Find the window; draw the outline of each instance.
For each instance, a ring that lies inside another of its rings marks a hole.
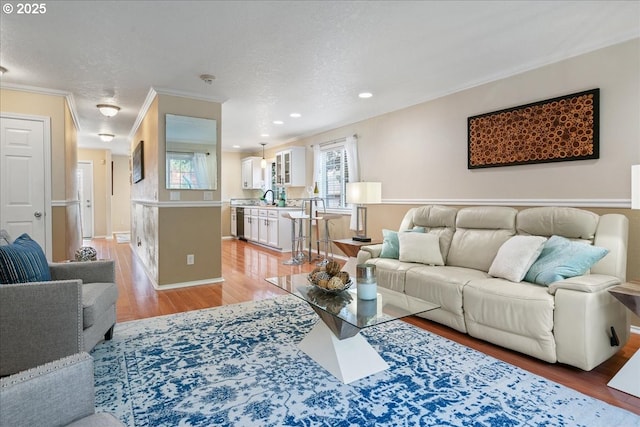
[[[178,189],[182,189],[201,188],[196,171],[195,158],[193,153],[166,152],[167,160],[167,188]],[[208,185],[208,183],[203,183],[204,185]]]
[[[347,208],[346,199],[346,183],[349,182],[349,171],[345,146],[343,140],[342,142],[330,144],[320,148],[321,165],[320,170],[321,177],[318,183],[321,197],[325,200],[327,209],[334,209]]]

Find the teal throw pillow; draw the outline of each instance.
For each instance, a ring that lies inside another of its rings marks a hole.
[[[392,230],[382,229],[383,237],[382,249],[380,254],[380,258],[386,258],[399,259],[399,244],[398,233]]]
[[[379,258],[386,258],[399,259],[399,243],[398,232],[390,230],[383,229],[383,241],[381,253]],[[407,230],[404,232],[410,232],[425,233],[427,228],[421,226],[414,226],[411,230]]]
[[[6,284],[45,281],[51,281],[50,271],[46,257],[40,246],[25,233],[18,237],[11,245],[0,245],[0,284]]]
[[[530,268],[525,276],[524,280],[528,282],[545,285],[568,278],[585,274],[592,266],[606,255],[609,251],[605,248],[590,245],[586,243],[573,241],[560,236],[552,236],[545,244],[540,255]]]

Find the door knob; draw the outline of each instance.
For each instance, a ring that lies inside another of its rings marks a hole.
[[[39,218],[43,215],[42,214],[40,211],[36,211],[35,213],[34,211],[34,217]]]

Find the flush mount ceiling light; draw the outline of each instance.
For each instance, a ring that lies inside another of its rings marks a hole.
[[[265,157],[265,145],[268,143],[263,142],[259,143],[262,145],[262,151],[261,168],[264,169],[265,169],[267,164]]]
[[[116,115],[120,111],[120,107],[114,105],[106,104],[98,104],[97,107],[104,116],[108,117],[112,117]]]
[[[8,72],[8,70],[4,67],[0,66],[0,75],[2,75]]]
[[[292,113],[291,112],[290,117],[295,118],[300,118],[301,116],[301,114],[299,113]]]
[[[266,138],[270,136],[269,134],[265,133],[264,133],[259,136],[264,137]]]
[[[284,124],[284,122],[280,120],[274,120],[272,123],[276,125],[280,125]]]
[[[208,74],[202,74],[201,76],[200,74],[200,79],[206,83],[207,84],[211,85],[216,78],[214,75]]]
[[[358,97],[364,99],[370,98],[374,95],[372,93],[368,92],[362,92],[358,94]]]
[[[98,135],[103,142],[110,142],[114,139],[115,135],[111,134],[102,133],[98,134]]]

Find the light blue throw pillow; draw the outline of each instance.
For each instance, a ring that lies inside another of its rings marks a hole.
[[[524,279],[525,281],[538,284],[545,285],[568,278],[585,274],[591,267],[608,253],[608,249],[570,240],[560,236],[552,236],[545,244],[541,254],[528,271]]]
[[[380,258],[386,258],[399,259],[399,244],[398,233],[392,230],[382,229],[383,237],[382,249],[380,254]]]
[[[390,230],[384,229],[382,230],[383,236],[383,240],[381,253],[379,258],[384,258],[399,259],[399,243],[398,232]],[[421,226],[414,226],[412,230],[407,230],[404,232],[412,232],[425,233],[426,228]]]

